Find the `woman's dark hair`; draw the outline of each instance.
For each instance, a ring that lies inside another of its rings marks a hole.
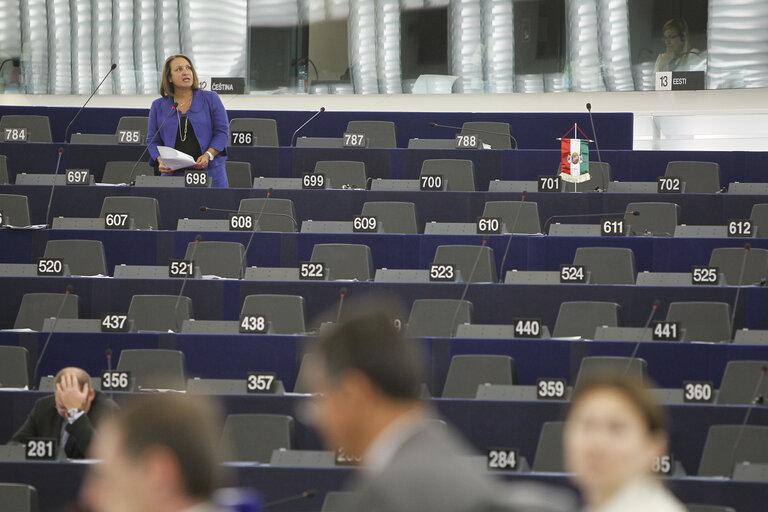
[[[666,412],[659,405],[650,389],[637,380],[624,376],[609,373],[592,377],[574,389],[568,414],[584,399],[592,393],[598,391],[608,390],[617,392],[623,396],[630,405],[639,412],[650,434],[665,433],[667,426]]]
[[[190,58],[182,54],[176,54],[168,57],[165,61],[162,72],[160,87],[160,95],[163,97],[172,96],[174,93],[174,86],[171,80],[171,62],[177,58],[183,58],[189,63],[192,69],[193,80],[192,87],[193,91],[199,89],[199,79],[195,68]]]

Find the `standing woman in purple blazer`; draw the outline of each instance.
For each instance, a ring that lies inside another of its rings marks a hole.
[[[151,158],[149,164],[155,166],[163,176],[183,176],[184,169],[173,171],[165,165],[159,156],[158,145],[167,146],[191,155],[196,161],[195,169],[206,169],[211,177],[214,187],[229,187],[225,169],[226,151],[229,135],[227,113],[219,97],[215,92],[200,90],[197,73],[190,59],[183,55],[171,55],[164,63],[160,88],[161,97],[153,102],[150,109],[147,141]],[[163,126],[154,140],[150,140],[161,125]],[[174,112],[173,103],[179,104]]]

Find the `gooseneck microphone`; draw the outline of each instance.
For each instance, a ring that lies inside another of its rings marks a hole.
[[[110,68],[101,81],[92,92],[86,101],[78,111],[67,126],[64,133],[64,138],[63,140],[66,144],[67,140],[67,135],[72,125],[77,118],[100,88],[105,81],[114,70],[117,66],[117,64],[113,63]]]
[[[213,212],[232,213],[237,214],[258,213],[256,212],[247,212],[239,210],[223,209],[213,208],[205,206],[200,206],[200,212]],[[296,231],[299,231],[297,220],[290,214],[273,212],[265,212],[263,216],[274,216],[283,217],[287,218],[291,220]]]
[[[185,287],[188,279],[189,274],[187,272],[183,277],[180,290],[175,304],[174,311],[174,321],[177,316],[178,311],[178,307]],[[195,271],[195,263],[194,259],[199,243],[202,239],[202,237],[199,233],[195,238],[195,243],[193,247],[192,252],[189,259],[192,267],[191,271],[194,277]],[[178,326],[179,330],[182,326]]]
[[[597,151],[598,157],[599,162],[602,163],[599,146],[592,113],[592,107],[591,103],[586,103],[586,107],[589,114],[590,121],[593,133],[593,135]]]
[[[149,141],[145,146],[144,150],[138,159],[137,159],[132,168],[128,178],[129,186],[133,181],[134,173],[138,165],[143,159],[147,152],[150,146],[155,140],[160,131],[164,125],[174,112],[176,112],[178,107],[178,102],[174,102],[169,113],[166,116],[152,137]]]
[[[49,225],[50,212],[52,203],[52,200],[56,186],[56,178],[58,174],[63,153],[64,150],[63,147],[58,147],[58,155],[57,162],[54,174],[54,177],[49,197],[46,214],[45,220],[45,224]]]
[[[511,228],[510,229],[508,241],[505,250],[501,263],[499,270],[499,283],[504,283],[504,267],[508,254],[517,223],[523,206],[524,205],[520,204],[517,211]],[[525,202],[527,195],[527,191],[524,190],[521,195],[521,202]]]
[[[658,299],[654,299],[651,310],[643,326],[643,334],[640,339],[636,343],[632,353],[628,360],[624,371],[621,376],[626,376],[631,367],[632,362],[636,356],[639,350],[641,342],[647,340],[644,340],[645,331],[649,326],[652,320],[660,306],[660,302]]]
[[[470,133],[475,132],[501,136],[509,138],[514,145],[512,149],[518,149],[518,143],[516,139],[513,135],[507,133],[497,132],[486,130],[479,129],[475,128],[469,128],[468,130]],[[434,128],[435,127],[451,129],[461,132],[463,129],[462,127],[447,125],[439,124],[434,122],[430,122],[429,125]]]
[[[316,495],[316,491],[314,489],[310,489],[302,492],[298,494],[290,496],[276,500],[264,504],[262,508],[265,509],[285,503],[298,500],[305,499],[312,499]]]
[[[64,297],[63,297],[57,312],[55,316],[49,333],[34,367],[33,376],[33,386],[36,386],[38,382],[38,370],[53,335],[60,315],[65,305],[65,304],[73,289],[72,284],[66,286]]]
[[[336,323],[339,324],[341,319],[342,309],[345,297],[348,291],[346,287],[342,287],[340,291],[340,298],[338,310],[337,314]]]
[[[297,134],[307,125],[312,121],[318,116],[325,111],[325,107],[320,107],[320,109],[316,112],[308,119],[293,132],[290,145],[294,147]]]
[[[748,408],[743,421],[741,425],[739,434],[733,447],[730,458],[730,467],[732,472],[736,462],[735,458],[747,424],[754,406],[760,404],[760,405],[764,404],[764,397],[758,393],[762,386],[764,378],[768,372],[768,367],[762,365],[760,376],[750,398],[750,404]]]
[[[267,194],[260,210],[256,218],[253,223],[253,228],[250,236],[244,250],[241,262],[240,263],[240,267],[243,268],[247,259],[247,253],[256,233],[258,224],[263,214],[271,196],[273,192],[272,188],[267,189]],[[251,213],[250,211],[245,213]]]
[[[626,211],[624,212],[598,213],[588,214],[555,215],[549,217],[546,221],[544,225],[544,234],[547,234],[548,228],[552,220],[557,219],[580,218],[603,217],[626,216],[636,216],[641,215],[639,211]]]
[[[752,246],[748,243],[744,245],[744,252],[741,264],[738,282],[736,283],[737,289],[735,296],[733,307],[731,314],[731,332],[732,338],[735,333],[735,317],[741,290],[743,285],[743,281],[745,269],[749,252]]]
[[[457,317],[462,305],[462,301],[464,300],[469,287],[472,282],[473,277],[483,252],[481,248],[486,246],[488,240],[484,237],[482,241],[481,247],[475,260],[473,266],[467,279],[460,298],[455,311],[450,325],[452,328],[451,337],[455,337],[455,331],[454,327]]]

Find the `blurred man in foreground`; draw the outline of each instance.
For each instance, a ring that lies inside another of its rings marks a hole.
[[[351,316],[321,338],[311,355],[310,382],[316,395],[307,416],[320,431],[329,446],[362,457],[363,471],[350,504],[349,510],[372,512],[458,512],[504,510],[529,510],[510,506],[500,486],[463,456],[471,453],[453,432],[436,424],[429,406],[420,400],[421,362],[414,345],[395,329],[393,316],[381,307],[373,307]]]
[[[82,497],[87,509],[96,512],[211,512],[218,510],[211,504],[211,497],[218,484],[220,465],[218,438],[220,430],[218,410],[204,398],[159,394],[136,399],[131,405],[104,426],[94,444],[90,457],[103,461],[91,469],[82,489]]]
[[[14,435],[11,440],[12,444],[25,443],[32,438],[57,438],[59,449],[70,459],[83,459],[89,448],[96,428],[108,417],[116,412],[118,407],[110,398],[92,389],[90,377],[84,370],[74,367],[68,367],[59,371],[55,378],[55,394],[38,399],[25,422]]]

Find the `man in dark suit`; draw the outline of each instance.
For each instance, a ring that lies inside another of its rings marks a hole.
[[[89,374],[80,368],[68,367],[59,371],[55,378],[55,394],[38,399],[24,423],[11,439],[10,444],[24,443],[31,438],[56,438],[67,458],[80,459],[85,457],[95,429],[103,419],[115,412],[118,408],[114,401],[102,394],[92,389]]]
[[[441,428],[428,405],[420,400],[421,362],[414,345],[394,327],[394,317],[386,307],[369,305],[322,336],[310,354],[310,382],[315,395],[307,409],[307,419],[313,423],[332,449],[343,449],[346,455],[361,457],[363,467],[357,482],[351,489],[355,491],[345,502],[349,510],[372,512],[481,512],[531,509],[517,506],[509,498],[510,493],[467,458],[471,451],[451,428]],[[535,510],[553,510],[545,507]]]

